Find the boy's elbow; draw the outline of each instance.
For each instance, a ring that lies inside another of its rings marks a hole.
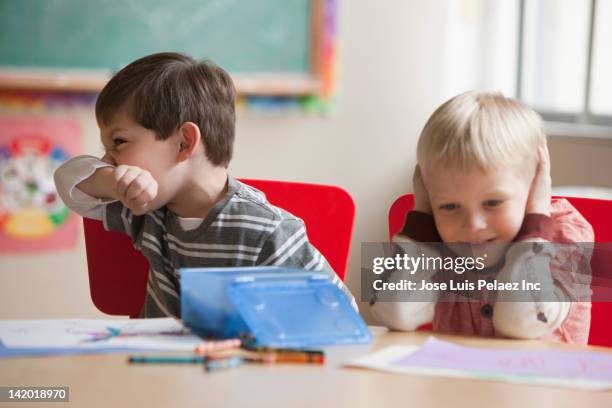
[[[423,324],[431,320],[426,318],[421,318],[423,311],[427,314],[427,309],[429,305],[425,306],[425,310],[415,310],[410,302],[376,302],[371,307],[371,313],[378,322],[393,330],[402,331],[413,331]],[[416,304],[418,302],[411,302]]]
[[[504,307],[499,308],[499,302],[495,309],[493,320],[495,331],[509,338],[522,339],[536,339],[549,333],[550,331],[547,326],[541,323],[538,325],[536,320],[530,316],[512,317],[510,312]]]
[[[493,319],[493,323],[495,331],[509,338],[524,339],[537,339],[549,334],[561,326],[567,316],[569,309],[569,303],[565,302],[545,302],[539,303],[543,310],[539,313],[533,309],[533,303],[529,302],[498,302],[494,308]]]
[[[61,166],[54,171],[53,176],[55,187],[58,194],[64,203],[68,202],[69,190],[69,186],[67,186],[65,180],[66,180],[65,173],[63,166]]]

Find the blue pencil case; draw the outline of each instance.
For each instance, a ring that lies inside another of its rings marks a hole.
[[[276,347],[303,347],[344,344],[367,343],[371,341],[371,334],[360,316],[341,289],[325,274],[298,269],[273,267],[240,267],[236,268],[186,268],[179,270],[181,277],[181,310],[183,323],[198,335],[225,338],[247,336],[254,339],[257,346]]]
[[[181,316],[183,323],[199,336],[210,337],[234,338],[249,331],[231,303],[227,295],[227,287],[235,282],[257,279],[272,279],[279,277],[286,280],[305,279],[313,274],[299,269],[272,267],[232,267],[230,268],[182,268],[178,270],[181,278]]]

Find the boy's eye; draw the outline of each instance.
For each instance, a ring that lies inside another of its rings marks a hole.
[[[440,205],[439,208],[441,210],[451,211],[457,209],[459,206],[457,204],[452,203],[448,204]]]
[[[114,141],[113,142],[114,146],[118,146],[124,143],[126,143],[126,140],[121,138],[116,138],[112,140]]]
[[[485,207],[496,207],[502,204],[503,202],[503,200],[488,200],[483,203]]]

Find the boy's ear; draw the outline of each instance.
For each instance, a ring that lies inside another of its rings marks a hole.
[[[199,127],[192,122],[185,122],[180,126],[178,133],[178,159],[182,161],[186,160],[192,157],[197,150],[200,143],[201,136]]]

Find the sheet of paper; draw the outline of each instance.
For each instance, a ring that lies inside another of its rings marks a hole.
[[[51,320],[8,320],[0,321],[0,340],[6,348],[72,348],[97,349],[111,349],[126,348],[160,350],[187,350],[192,351],[202,340],[198,337],[187,332],[179,322],[171,318],[159,319],[73,319]]]
[[[401,373],[484,379],[521,383],[548,385],[588,389],[612,389],[612,353],[577,351],[560,351],[556,350],[538,351],[495,349],[484,349],[461,346],[431,337],[422,347],[404,346],[392,346],[353,361],[348,365]]]

